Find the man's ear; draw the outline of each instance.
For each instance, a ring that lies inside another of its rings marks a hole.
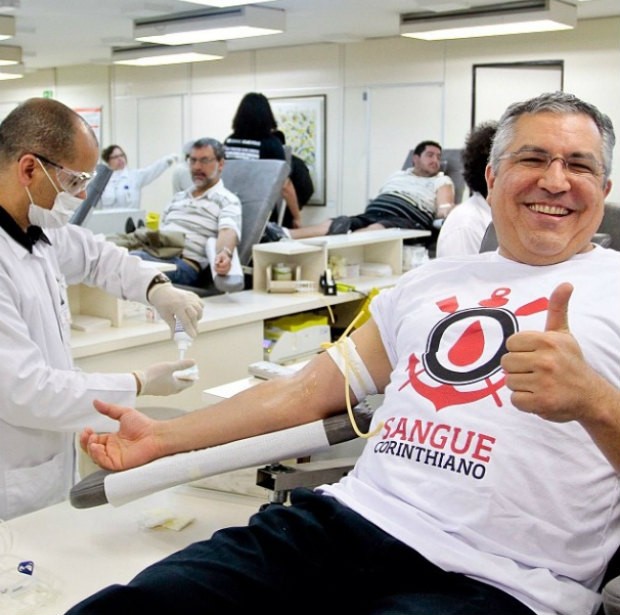
[[[490,206],[491,205],[492,197],[492,191],[495,181],[495,176],[492,169],[491,165],[487,164],[485,171],[485,178],[487,183],[488,193],[486,199]]]
[[[25,154],[17,161],[18,177],[19,183],[23,186],[29,186],[32,182],[35,170],[38,164],[36,158],[30,154]]]

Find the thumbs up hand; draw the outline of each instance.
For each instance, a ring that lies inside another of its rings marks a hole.
[[[586,407],[594,385],[600,378],[585,361],[579,345],[569,330],[568,308],[573,289],[572,285],[564,283],[557,286],[550,296],[545,331],[521,331],[508,338],[506,345],[508,351],[502,358],[501,363],[506,375],[506,384],[512,391],[511,400],[514,406],[522,411],[537,414],[547,420],[559,422],[579,420],[590,410]]]

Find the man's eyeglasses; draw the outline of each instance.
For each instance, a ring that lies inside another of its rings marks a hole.
[[[39,154],[34,153],[32,154],[42,162],[55,168],[58,181],[62,189],[74,196],[84,191],[91,180],[95,177],[96,173],[79,172],[72,170],[52,161],[45,157]]]
[[[209,157],[196,158],[190,156],[188,159],[188,164],[191,166],[197,163],[203,166],[205,166],[217,160],[217,158],[213,157],[209,158]]]
[[[591,155],[576,155],[565,158],[561,156],[552,156],[550,153],[543,150],[531,149],[524,149],[519,151],[507,153],[499,157],[500,160],[509,159],[517,166],[542,172],[547,170],[554,161],[559,160],[569,173],[579,176],[598,176],[603,174],[603,165]]]

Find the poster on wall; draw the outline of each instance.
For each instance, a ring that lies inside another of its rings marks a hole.
[[[326,198],[325,177],[325,94],[315,96],[305,96],[270,99],[270,103],[280,130],[285,134],[286,144],[290,146],[293,154],[304,160],[310,171],[315,190],[308,204],[319,205],[325,205]]]
[[[90,126],[93,130],[99,144],[101,145],[101,131],[102,109],[101,107],[96,107],[94,108],[75,108],[74,111],[80,115]]]

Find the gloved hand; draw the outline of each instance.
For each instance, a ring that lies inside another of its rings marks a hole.
[[[180,158],[179,154],[175,153],[173,153],[169,155],[168,154],[167,161],[170,166],[174,164],[179,162]]]
[[[194,381],[187,379],[181,379],[174,376],[174,372],[187,369],[195,365],[195,361],[190,359],[178,360],[180,361],[158,363],[133,373],[140,385],[138,395],[153,395],[166,396],[180,392],[192,385]]]
[[[195,293],[175,288],[172,284],[156,284],[149,293],[148,300],[155,308],[163,320],[167,323],[171,330],[171,334],[174,335],[175,327],[175,317],[180,321],[186,333],[194,339],[198,333],[198,322],[202,316],[203,310],[203,304],[200,298]]]

